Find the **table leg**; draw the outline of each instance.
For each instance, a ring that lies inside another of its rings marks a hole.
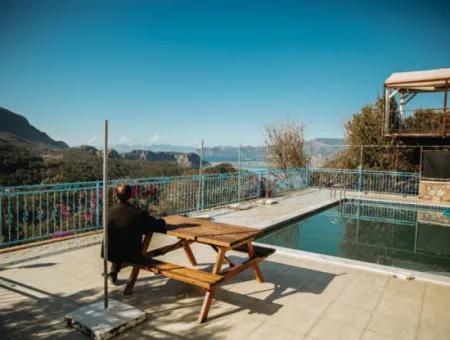
[[[124,295],[127,295],[132,294],[135,284],[139,274],[140,270],[138,266],[133,266],[133,268],[124,291]],[[146,233],[142,246],[142,254],[145,256],[148,250],[153,233],[151,232],[147,234]]]
[[[214,291],[215,290],[211,289],[206,292],[203,302],[200,314],[198,320],[199,323],[203,323],[207,318],[212,300]]]
[[[194,256],[191,248],[188,241],[184,240],[182,240],[182,244],[185,252],[192,266],[197,266],[197,262]]]
[[[256,280],[261,283],[264,282],[264,279],[260,270],[258,263],[254,263],[253,266],[255,274]],[[255,254],[254,248],[251,242],[248,242],[247,245],[249,258],[252,258]]]
[[[206,291],[201,310],[198,320],[199,323],[203,323],[207,318],[212,300],[214,295],[214,288],[211,289]],[[219,248],[219,249],[215,263],[212,272],[215,274],[220,274],[222,265],[224,260],[226,249],[224,248]]]
[[[226,256],[224,256],[224,261],[228,263],[230,267],[234,267],[236,265]],[[217,246],[213,245],[210,246],[217,252],[219,252],[219,250]]]
[[[221,269],[225,256],[226,249],[221,247],[220,246],[217,256],[216,261],[214,265],[212,273],[220,275]]]

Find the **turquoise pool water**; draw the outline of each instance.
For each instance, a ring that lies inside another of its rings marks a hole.
[[[391,266],[435,273],[450,274],[450,217],[444,215],[444,208],[422,206],[407,204],[397,204],[365,200],[345,200],[337,205],[295,222],[280,227],[262,237],[258,241],[263,243],[322,254],[330,255]]]

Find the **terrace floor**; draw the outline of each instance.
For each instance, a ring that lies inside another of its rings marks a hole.
[[[197,325],[196,320],[202,301],[201,291],[187,285],[147,273],[140,277],[133,295],[125,297],[121,294],[122,287],[112,287],[111,296],[148,312],[147,320],[142,324],[118,336],[117,339],[151,339],[155,338],[180,339],[194,338],[215,339],[270,339],[274,338],[299,339],[450,339],[450,286],[439,285],[417,280],[409,281],[363,270],[275,254],[260,266],[267,282],[261,284],[256,282],[251,271],[247,271],[219,288],[211,308],[209,320],[205,324]],[[0,331],[3,339],[29,338],[46,339],[84,339],[82,334],[65,327],[63,318],[66,313],[88,303],[102,298],[102,262],[99,256],[101,236],[97,235],[16,252],[2,258],[0,274]],[[215,255],[211,249],[200,245],[194,245],[193,250],[201,266],[210,267]],[[185,254],[180,250],[165,256],[167,260],[188,265]],[[155,238],[154,247],[173,241],[162,235]],[[124,282],[129,273],[129,268],[119,275]]]
[[[403,280],[390,275],[348,266],[278,253],[268,258],[261,266],[266,283],[256,283],[252,271],[247,271],[219,287],[212,305],[208,321],[200,326],[196,321],[203,299],[202,292],[190,286],[145,272],[137,282],[134,294],[126,297],[122,295],[124,285],[117,287],[111,286],[111,297],[130,304],[149,313],[144,323],[120,335],[115,339],[271,339],[276,338],[295,339],[428,339],[450,339],[450,286],[419,280]],[[2,254],[0,258],[0,333],[2,339],[30,338],[43,339],[85,339],[81,333],[65,327],[64,315],[90,302],[101,300],[103,294],[102,261],[99,255],[101,236],[98,234]],[[236,211],[219,208],[213,211],[218,221],[264,228],[272,224],[321,207],[334,201],[329,192],[322,190],[312,190],[282,197],[279,204],[264,206],[252,203],[252,209]],[[210,248],[196,244],[193,250],[200,266],[211,269],[215,254]],[[184,252],[179,250],[164,256],[166,260],[188,266]],[[174,241],[169,236],[159,235],[153,239],[152,248]],[[127,268],[119,276],[123,284],[131,271]],[[230,257],[240,257],[239,252]],[[385,196],[373,198],[390,199]]]

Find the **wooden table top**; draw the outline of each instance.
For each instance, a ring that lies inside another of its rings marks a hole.
[[[169,216],[163,218],[170,227],[170,228],[166,234],[183,239],[190,240],[206,244],[230,248],[236,247],[246,241],[250,241],[254,239],[260,234],[259,230],[252,228],[213,222],[207,219],[197,218],[193,218],[177,215]]]

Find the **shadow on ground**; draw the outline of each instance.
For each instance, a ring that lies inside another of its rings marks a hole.
[[[144,323],[118,336],[121,339],[151,338],[182,339],[198,338],[211,339],[225,338],[229,327],[233,327],[233,323],[213,322],[217,320],[226,321],[238,313],[272,315],[284,306],[278,301],[293,294],[309,293],[321,294],[336,275],[331,273],[307,269],[276,262],[266,261],[261,266],[266,283],[259,286],[254,280],[253,271],[249,270],[242,273],[233,280],[217,288],[209,319],[210,323],[205,327],[196,323],[203,299],[203,291],[178,282],[153,275],[143,277],[138,280],[133,295],[122,296],[123,286],[110,294],[111,297],[137,307],[147,313],[147,318]],[[4,339],[30,338],[49,339],[84,339],[83,335],[65,326],[64,321],[65,314],[91,302],[101,299],[102,287],[76,291],[63,296],[43,290],[28,283],[0,277],[0,331]],[[42,267],[52,266],[52,263],[42,263]],[[229,307],[222,310],[218,305],[225,305]],[[240,284],[245,288],[240,290]],[[26,264],[22,268],[27,269]]]

